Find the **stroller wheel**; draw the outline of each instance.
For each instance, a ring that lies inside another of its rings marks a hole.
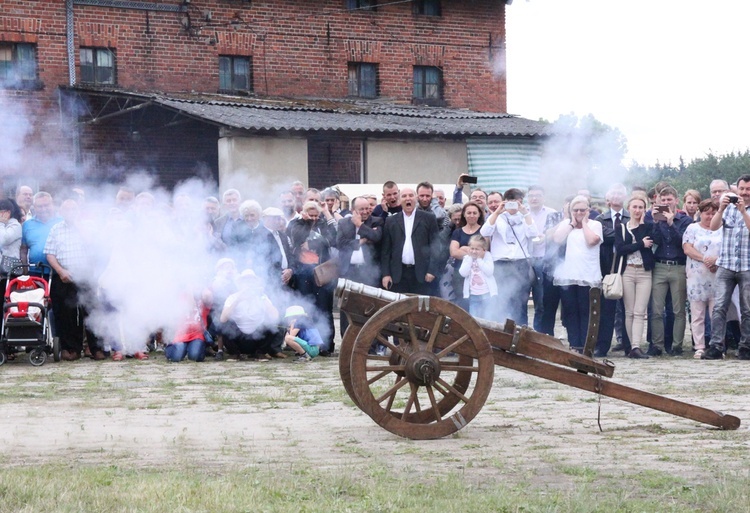
[[[43,365],[46,361],[47,355],[44,349],[38,348],[34,348],[29,354],[29,359],[30,363],[34,366],[39,366]]]
[[[58,363],[61,359],[61,355],[60,342],[59,337],[54,337],[53,340],[52,350],[53,360]]]
[[[7,358],[6,354],[4,351],[0,351],[0,365],[2,365],[6,362]]]

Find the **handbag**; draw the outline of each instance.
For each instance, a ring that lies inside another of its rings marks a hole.
[[[13,270],[14,275],[18,275],[22,274],[23,270],[20,266],[22,265],[21,259],[15,257],[3,255],[0,261],[0,277],[8,277]]]
[[[337,259],[329,259],[329,260],[317,266],[313,269],[314,279],[316,286],[322,287],[339,279],[339,267]]]
[[[611,272],[605,276],[602,281],[602,290],[603,294],[606,299],[615,300],[621,299],[623,296],[623,286],[622,277],[619,271],[619,264],[619,255],[613,259]],[[624,222],[621,226],[623,233],[623,241],[625,238],[625,233]]]

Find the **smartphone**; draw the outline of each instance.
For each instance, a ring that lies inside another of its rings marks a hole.
[[[478,180],[479,179],[475,176],[466,176],[463,178],[463,182],[465,183],[476,184]]]
[[[655,211],[653,215],[654,220],[657,221],[666,221],[666,216],[664,216],[664,212],[665,212],[669,211],[669,207],[666,205],[656,205]]]
[[[518,210],[520,204],[516,201],[509,201],[505,203],[505,209],[508,210]]]

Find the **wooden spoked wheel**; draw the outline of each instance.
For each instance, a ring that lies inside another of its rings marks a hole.
[[[361,328],[351,324],[347,328],[342,338],[339,353],[339,367],[340,377],[347,393],[354,403],[361,409],[352,384],[350,369],[351,356],[354,348],[354,343]]]
[[[482,329],[470,315],[455,305],[439,298],[414,296],[389,304],[376,313],[360,330],[354,342],[351,355],[350,378],[358,406],[379,425],[395,434],[412,439],[436,439],[456,432],[473,419],[483,406],[491,389],[494,373],[494,361],[491,347]],[[368,355],[371,343],[376,338],[391,350],[391,357]],[[387,339],[399,325],[405,333],[397,344]],[[441,333],[441,329],[448,319],[451,325],[450,335]]]

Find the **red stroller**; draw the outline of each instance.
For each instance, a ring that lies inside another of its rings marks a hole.
[[[0,365],[4,364],[9,354],[13,354],[24,348],[29,354],[29,360],[32,365],[39,366],[44,365],[48,354],[52,354],[55,361],[60,361],[60,349],[58,340],[53,338],[49,316],[50,296],[51,268],[42,264],[35,264],[43,270],[42,277],[27,275],[16,276],[25,266],[14,266],[8,276],[4,298],[1,335],[0,336]],[[44,278],[45,273],[49,279]]]

